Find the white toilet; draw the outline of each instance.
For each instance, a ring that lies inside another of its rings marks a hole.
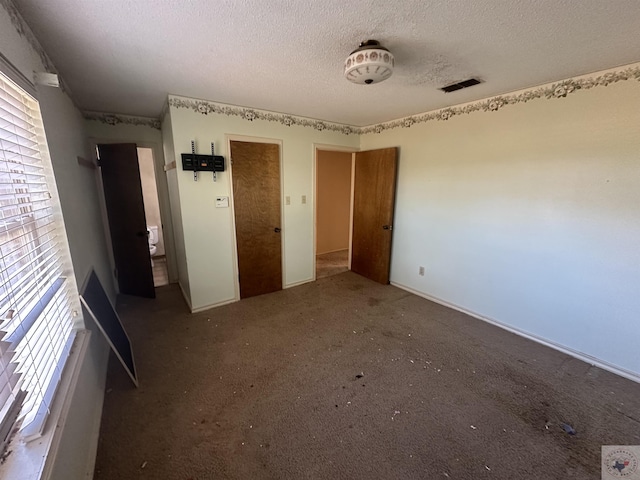
[[[149,250],[151,258],[156,254],[157,250],[158,236],[158,226],[148,226],[147,229],[149,233],[148,238]],[[151,261],[153,267],[153,258]]]

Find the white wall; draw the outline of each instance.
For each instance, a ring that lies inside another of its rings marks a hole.
[[[640,82],[631,80],[573,93],[565,98],[541,99],[502,108],[495,112],[480,112],[361,136],[362,150],[399,145],[400,149],[391,275],[392,282],[549,341],[640,376],[640,357],[638,350],[640,294]],[[425,276],[418,276],[418,266],[425,266]]]
[[[111,272],[106,251],[106,243],[102,228],[99,206],[96,171],[79,165],[76,157],[89,158],[83,118],[70,99],[58,89],[40,86],[38,94],[46,134],[67,232],[71,255],[78,284],[81,285],[92,267],[96,270],[112,300],[115,300],[115,290],[108,280]]]
[[[87,157],[88,153],[85,137],[84,122],[71,100],[61,90],[41,87],[38,94],[65,223],[76,280],[80,285],[93,265],[112,300],[115,294],[109,283],[109,263],[101,227],[94,171],[77,165],[77,156]],[[95,331],[91,338],[88,354],[82,367],[76,390],[71,393],[71,411],[68,421],[59,428],[60,442],[58,455],[53,462],[51,479],[85,478],[88,468],[90,474],[97,445],[98,426],[101,414],[109,346]],[[33,70],[44,71],[40,58],[23,34],[19,34],[3,4],[0,2],[0,52],[28,78],[32,78]]]
[[[175,168],[171,168],[166,173],[172,220],[173,224],[173,236],[175,244],[177,277],[178,275],[178,282],[188,304],[191,306],[191,300],[189,278],[185,245],[185,239],[180,198],[178,187],[178,170]],[[175,161],[174,145],[173,140],[172,124],[170,112],[167,110],[162,121],[162,131],[164,156],[167,166]]]
[[[153,149],[153,153],[158,191],[158,198],[161,212],[165,249],[167,256],[167,263],[169,280],[172,284],[178,280],[178,273],[173,230],[174,229],[170,203],[167,176],[164,171],[165,157],[163,149],[163,139],[161,130],[145,125],[138,125],[123,123],[111,124],[93,119],[85,119],[85,126],[91,145],[103,143],[135,143],[139,146]],[[113,281],[117,284],[117,280],[112,276]],[[108,228],[105,223],[102,228]],[[91,158],[96,157],[94,152]]]
[[[312,280],[314,260],[313,245],[313,188],[314,176],[313,167],[314,143],[342,146],[358,147],[358,135],[346,135],[328,130],[320,131],[310,127],[290,126],[264,120],[247,121],[241,117],[210,113],[205,116],[190,109],[171,107],[170,111],[171,128],[178,167],[176,171],[183,227],[191,306],[197,310],[236,299],[235,250],[231,208],[215,208],[215,196],[232,196],[229,171],[219,174],[217,183],[213,182],[211,173],[200,173],[200,181],[194,182],[193,173],[182,171],[180,154],[190,152],[190,140],[196,139],[198,147],[197,153],[210,153],[210,142],[215,142],[216,153],[228,157],[226,134],[282,140],[283,184],[282,196],[291,196],[291,205],[284,205],[283,229],[285,266],[283,282],[288,286]],[[307,204],[301,204],[301,195],[307,195]]]

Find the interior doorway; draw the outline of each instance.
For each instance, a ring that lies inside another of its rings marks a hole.
[[[144,146],[140,147],[134,143],[109,143],[96,145],[104,203],[105,224],[114,272],[114,276],[120,293],[155,298],[155,287],[168,284],[169,280],[166,256],[166,233],[163,229],[153,148]]]
[[[145,215],[136,144],[132,143],[123,144],[97,144],[98,162],[103,189],[111,247],[115,267],[114,272],[120,293],[151,298],[155,298],[147,226]]]
[[[391,252],[398,148],[393,147],[383,149],[355,152],[347,152],[316,148],[316,279],[333,275],[349,270],[382,284],[388,284],[390,280]]]
[[[166,285],[169,283],[167,262],[159,200],[153,152],[153,148],[143,147],[137,147],[138,161],[147,229],[153,276],[153,282],[155,287]]]
[[[352,207],[353,154],[349,152],[317,149],[316,155],[316,279],[332,276],[349,270],[350,266],[351,223]]]

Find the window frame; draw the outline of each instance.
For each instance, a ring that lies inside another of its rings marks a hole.
[[[34,85],[0,53],[0,73],[25,94],[32,98],[36,107],[34,115],[36,147],[32,149],[38,152],[45,190],[49,197],[47,208],[51,210],[46,218],[51,220],[53,234],[59,238],[50,240],[57,244],[54,260],[62,265],[52,285],[40,297],[48,297],[47,301],[39,301],[35,307],[26,311],[24,317],[35,316],[27,321],[21,320],[19,324],[28,323],[28,328],[21,333],[14,332],[8,336],[15,345],[42,325],[36,325],[44,312],[48,315],[52,308],[54,318],[58,318],[58,294],[65,296],[63,310],[64,321],[59,325],[53,320],[43,320],[47,337],[42,340],[42,356],[59,356],[50,369],[52,379],[38,389],[41,395],[31,428],[24,429],[18,436],[10,436],[16,421],[10,413],[0,432],[0,447],[3,442],[24,442],[37,438],[43,438],[38,444],[51,446],[56,429],[52,428],[52,417],[57,424],[72,391],[71,384],[77,380],[80,359],[85,355],[90,333],[84,329],[77,288],[56,182],[48,148],[40,106]],[[33,223],[19,237],[32,238],[28,242],[38,244],[42,237],[37,216],[32,214]],[[23,409],[24,395],[14,391],[15,399],[8,409],[12,413],[19,402],[18,411]],[[51,327],[67,329],[58,336],[63,343],[54,348]],[[20,210],[20,222],[30,215]],[[11,323],[11,318],[6,318],[0,326]],[[48,264],[36,262],[37,270]],[[59,348],[57,354],[46,353],[55,348]],[[38,247],[32,247],[30,255],[37,251]],[[65,386],[64,390],[58,395],[59,387]],[[49,455],[44,455],[42,466]],[[32,448],[25,451],[41,450]],[[5,468],[1,467],[0,476]],[[10,238],[7,244],[15,240]],[[40,274],[33,274],[40,279]]]

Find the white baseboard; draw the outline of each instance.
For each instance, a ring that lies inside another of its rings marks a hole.
[[[447,307],[458,311],[480,320],[491,324],[515,334],[561,352],[592,365],[638,383],[640,383],[640,373],[631,371],[587,354],[570,348],[538,336],[485,316],[479,314],[438,298],[416,290],[412,288],[396,282],[391,282],[391,285],[426,299]]]
[[[293,283],[288,284],[283,286],[283,289],[286,289],[302,285],[308,283],[312,282],[315,280],[313,278],[309,278],[304,280]]]
[[[239,301],[236,298],[232,299],[225,300],[211,304],[195,308],[193,307],[191,302],[186,294],[185,290],[180,282],[178,282],[181,291],[184,299],[188,306],[191,313],[197,313],[214,308]]]
[[[179,286],[184,299],[188,306],[190,310],[193,313],[191,302],[181,282],[179,281],[177,282]]]
[[[104,401],[104,393],[100,398],[100,400],[96,406],[95,410],[96,414],[95,414],[88,441],[90,445],[89,452],[89,456],[86,463],[87,469],[84,478],[88,480],[93,479],[94,475],[98,446]]]
[[[191,313],[197,313],[225,305],[232,303],[234,303],[239,300],[235,299],[233,299],[223,300],[223,301],[208,305],[200,307],[195,308],[191,308]]]
[[[240,300],[239,298],[235,298],[221,301],[216,303],[200,307],[194,308],[193,309],[187,299],[183,289],[183,294],[189,306],[191,313],[197,313],[236,302]],[[314,281],[313,279],[305,279],[305,280],[283,286],[283,289],[287,289]]]

